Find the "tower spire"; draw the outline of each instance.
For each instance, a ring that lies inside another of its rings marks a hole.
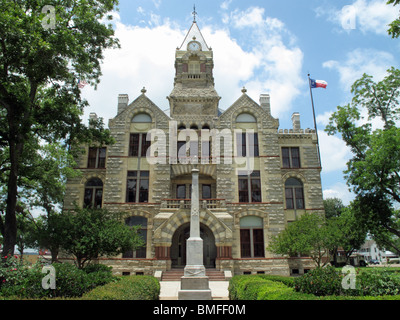
[[[197,22],[196,21],[196,19],[197,11],[196,13],[195,3],[193,7],[193,13],[192,11],[193,17],[193,23]]]

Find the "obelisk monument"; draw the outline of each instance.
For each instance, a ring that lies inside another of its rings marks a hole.
[[[199,191],[199,169],[192,169],[192,184],[191,207],[190,232],[190,236],[187,242],[186,265],[184,269],[184,275],[181,279],[181,290],[178,291],[178,300],[211,300],[212,298],[209,286],[209,281],[206,275],[205,268],[203,264],[203,241],[200,236],[200,218]]]

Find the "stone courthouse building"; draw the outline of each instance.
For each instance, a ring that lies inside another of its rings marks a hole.
[[[126,94],[119,95],[116,117],[109,120],[109,128],[116,142],[107,146],[86,146],[86,153],[79,158],[77,167],[82,173],[81,177],[68,180],[64,209],[73,209],[75,204],[85,207],[105,208],[112,212],[121,213],[126,225],[141,225],[140,233],[147,244],[142,248],[126,252],[120,256],[100,258],[100,262],[113,266],[114,272],[121,274],[147,274],[184,267],[186,260],[186,240],[189,236],[190,208],[192,169],[199,169],[199,184],[201,236],[204,244],[204,267],[238,274],[257,273],[280,274],[302,273],[313,266],[310,258],[276,256],[267,250],[270,240],[305,212],[324,213],[317,142],[315,130],[301,129],[299,113],[292,114],[293,128],[279,130],[279,121],[271,115],[269,94],[261,94],[258,102],[251,99],[244,88],[233,105],[223,112],[218,108],[220,98],[214,87],[213,67],[213,51],[206,43],[195,20],[181,45],[176,50],[174,88],[167,98],[170,105],[170,115],[166,114],[147,97],[145,88],[132,102]]]

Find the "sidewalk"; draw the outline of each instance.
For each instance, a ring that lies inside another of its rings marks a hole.
[[[160,300],[178,300],[178,292],[180,288],[180,281],[160,281]],[[230,281],[210,281],[209,284],[212,294],[213,300],[229,300],[228,287]]]

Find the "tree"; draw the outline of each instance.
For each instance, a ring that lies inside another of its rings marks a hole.
[[[19,206],[22,209],[18,212],[17,217],[17,240],[16,244],[20,253],[20,259],[22,262],[23,258],[24,251],[27,247],[30,248],[34,241],[33,238],[33,233],[35,229],[35,223],[33,218],[29,211]]]
[[[1,0],[0,5],[0,82],[0,155],[1,167],[0,178],[4,180],[3,189],[7,191],[5,217],[3,224],[4,236],[3,256],[13,253],[17,235],[16,209],[18,198],[18,189],[21,183],[21,177],[26,173],[29,161],[42,141],[50,143],[57,141],[64,141],[66,149],[73,150],[72,146],[93,139],[97,140],[101,144],[111,137],[98,121],[88,128],[81,123],[80,117],[87,102],[81,99],[79,81],[84,80],[95,87],[101,74],[100,65],[105,49],[119,47],[111,25],[105,25],[104,20],[113,18],[108,13],[113,10],[118,0],[53,0],[51,6],[44,0]]]
[[[60,215],[63,227],[61,247],[69,254],[75,255],[77,268],[83,268],[86,263],[101,256],[114,256],[127,251],[133,248],[137,248],[143,245],[143,241],[137,231],[139,227],[130,227],[126,225],[119,219],[117,214],[111,213],[104,209],[84,209],[76,208],[75,211],[67,211]]]
[[[329,230],[326,226],[326,220],[323,216],[309,213],[305,213],[297,220],[288,225],[286,229],[282,231],[279,235],[273,238],[269,246],[269,251],[279,254],[292,256],[308,256],[312,258],[318,267],[324,266],[329,260],[324,260],[332,246],[332,238],[328,233]]]
[[[329,219],[333,217],[338,217],[342,214],[341,213],[345,207],[343,204],[342,200],[337,198],[329,198],[323,200],[325,213],[326,218]]]
[[[388,31],[389,35],[391,35],[393,39],[394,38],[398,38],[400,35],[400,16],[399,18],[390,23],[389,26],[390,27]],[[392,4],[395,6],[399,4],[400,4],[400,0],[388,0],[387,4]]]
[[[327,233],[331,238],[331,254],[333,258],[333,264],[337,266],[337,252],[340,247],[344,251],[347,263],[353,251],[359,249],[365,241],[367,233],[365,226],[355,215],[355,214],[351,204],[350,206],[342,208],[340,215],[331,217],[332,218],[327,219],[327,227],[329,231]]]
[[[393,68],[387,70],[388,74],[382,81],[375,83],[370,76],[365,74],[353,84],[351,91],[353,98],[351,103],[342,107],[338,106],[337,111],[332,114],[329,125],[325,129],[329,135],[340,134],[346,145],[350,147],[353,157],[348,161],[345,173],[347,184],[351,186],[357,197],[353,205],[357,219],[361,219],[369,226],[370,231],[374,230],[375,237],[379,237],[379,232],[388,232],[396,237],[400,237],[400,229],[393,218],[394,212],[393,207],[400,204],[400,129],[396,126],[400,113],[399,103],[400,87],[400,70]],[[367,118],[362,117],[363,112],[367,114]],[[379,125],[375,124],[379,121]]]
[[[57,212],[51,212],[50,214],[39,216],[35,221],[35,227],[32,231],[32,236],[34,240],[32,246],[39,249],[49,249],[51,253],[52,262],[57,262],[60,249],[65,240],[64,237],[64,233],[67,230],[64,224],[64,220],[62,214]]]
[[[400,253],[400,238],[398,234],[400,229],[400,219],[399,210],[394,209],[391,202],[387,199],[386,195],[370,193],[357,196],[353,203],[353,205],[357,219],[368,227],[368,230],[380,248],[384,248],[394,252]]]

